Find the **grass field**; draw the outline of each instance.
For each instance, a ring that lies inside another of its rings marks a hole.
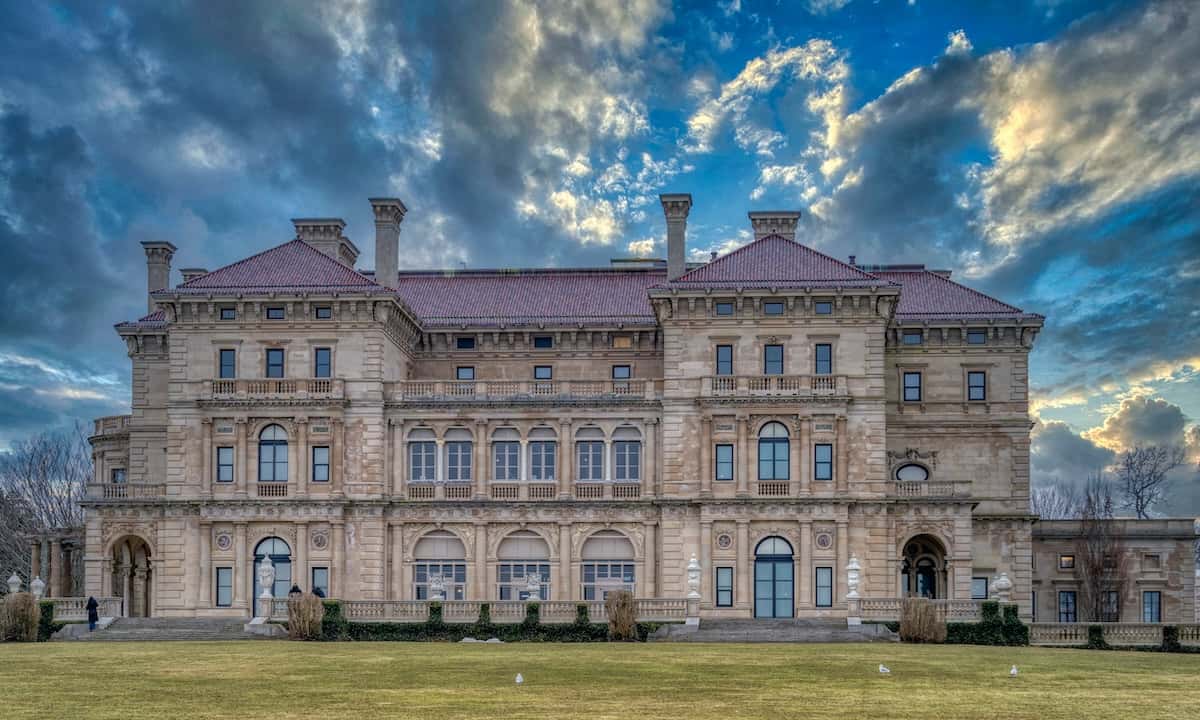
[[[1200,655],[912,645],[461,645],[453,644],[238,642],[234,643],[64,643],[0,646],[0,716],[7,718],[149,718],[153,720],[319,718],[604,718],[627,720],[737,718],[1088,718],[1200,718]],[[1017,663],[1020,677],[1010,680],[1007,669]],[[877,673],[880,661],[892,668],[890,676]],[[524,675],[524,685],[513,684],[517,671]]]

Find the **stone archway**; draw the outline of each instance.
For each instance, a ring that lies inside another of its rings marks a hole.
[[[110,549],[112,594],[123,599],[123,612],[126,617],[151,617],[153,610],[153,581],[152,552],[148,543],[142,538],[136,535],[125,535],[115,540]]]
[[[950,597],[948,552],[941,539],[929,534],[918,534],[903,544],[900,571],[900,581],[901,595],[905,597],[924,597],[932,599],[944,599]]]

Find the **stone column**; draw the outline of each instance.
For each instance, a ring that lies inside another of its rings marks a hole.
[[[837,453],[835,469],[836,487],[839,494],[845,494],[848,490],[849,473],[848,462],[848,444],[847,421],[846,416],[839,416],[836,420],[836,443]],[[844,557],[839,560],[843,565],[846,561]]]
[[[558,577],[554,584],[556,598],[560,600],[569,600],[573,598],[574,593],[571,576],[571,527],[569,523],[559,523],[559,558]]]
[[[559,499],[569,499],[572,494],[572,486],[574,474],[573,431],[572,423],[570,419],[560,421],[559,446],[559,454],[560,460],[557,474],[559,478]]]
[[[475,582],[470,584],[474,586],[474,599],[484,601],[488,599],[488,586],[487,571],[488,567],[487,546],[487,525],[479,522],[475,525],[474,550],[474,568]]]
[[[247,446],[247,434],[249,430],[249,424],[245,418],[237,418],[235,428],[235,481],[237,497],[244,499],[248,493],[248,480],[251,470],[248,457]]]
[[[837,557],[834,570],[835,594],[835,606],[844,608],[846,590],[844,577],[840,578],[841,570],[848,562],[848,521],[839,519],[836,524],[836,547]]]
[[[657,436],[658,422],[656,418],[650,418],[644,423],[645,435],[645,449],[644,458],[645,478],[643,482],[644,494],[649,498],[653,498],[661,493],[657,478],[658,474],[658,463]]]
[[[40,541],[35,541],[31,543],[31,557],[30,574],[26,584],[30,583],[35,577],[39,577],[42,571],[41,554],[41,545]]]
[[[715,604],[715,584],[716,578],[712,560],[712,522],[707,520],[701,520],[700,549],[700,560],[702,572],[706,574],[707,581],[702,583],[702,607],[711,609]]]
[[[798,608],[809,609],[813,607],[813,575],[811,555],[811,549],[812,535],[811,522],[806,520],[800,523],[800,552],[796,571]]]
[[[753,559],[752,549],[750,547],[749,520],[738,520],[737,525],[737,564],[736,575],[737,579],[736,594],[740,599],[736,605],[743,608],[749,607],[753,613],[752,565]]]
[[[405,454],[406,443],[405,438],[405,424],[401,422],[391,428],[395,435],[393,446],[393,477],[394,483],[393,494],[398,497],[406,497],[405,490],[408,469]]]
[[[474,457],[472,470],[475,481],[475,499],[486,499],[488,495],[488,475],[487,470],[489,454],[488,449],[490,440],[486,421],[477,420],[475,424],[474,443]]]
[[[333,545],[332,566],[329,573],[330,591],[330,596],[339,599],[348,599],[345,560],[345,535],[344,520],[339,519],[332,522],[332,541]]]
[[[789,429],[789,472],[788,495],[793,496],[801,494],[802,476],[802,440],[800,430],[800,421],[796,418]]]
[[[737,433],[737,465],[738,469],[736,487],[736,492],[739,497],[749,496],[749,479],[750,473],[748,433],[749,417],[739,415],[736,419]]]
[[[700,418],[701,426],[700,471],[700,497],[711,497],[714,472],[713,465],[713,432],[711,416],[705,415]]]
[[[658,594],[657,573],[657,550],[656,525],[652,522],[644,522],[643,572],[644,578],[642,585],[645,598],[656,598]]]
[[[212,531],[210,522],[201,520],[198,524],[199,577],[196,607],[202,609],[210,608],[213,604],[211,585],[212,575],[211,552],[210,547]]]
[[[391,527],[392,536],[391,569],[391,599],[400,600],[404,598],[403,570],[404,564],[403,532],[404,528],[403,523],[394,523]]]
[[[234,580],[234,607],[249,611],[253,615],[253,608],[246,602],[248,590],[252,585],[247,586],[247,565],[253,563],[248,563],[247,552],[247,525],[243,522],[235,523],[235,557]],[[253,573],[253,567],[249,570]]]
[[[212,418],[201,418],[201,471],[200,488],[202,497],[211,499],[212,493],[213,469],[213,459],[214,451],[212,441]]]
[[[296,545],[293,549],[293,556],[295,567],[293,574],[292,583],[305,591],[311,591],[311,574],[309,570],[308,548],[309,544],[309,526],[307,522],[301,522],[296,524]]]
[[[345,428],[344,421],[340,418],[331,420],[330,479],[331,493],[344,494],[344,444]]]
[[[298,459],[296,466],[296,496],[301,499],[307,497],[309,481],[311,474],[311,455],[308,443],[308,420],[305,416],[295,419],[296,427],[296,443]]]
[[[47,597],[62,597],[62,574],[61,543],[57,538],[50,541],[50,556],[48,570],[48,579]]]
[[[799,443],[800,448],[799,469],[800,484],[799,491],[800,495],[809,495],[812,489],[811,484],[813,471],[811,429],[811,417],[801,417],[798,422],[799,430]]]

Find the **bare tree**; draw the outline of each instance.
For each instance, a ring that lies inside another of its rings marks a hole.
[[[81,427],[77,426],[71,431],[47,432],[28,440],[15,443],[10,452],[0,455],[0,571],[6,576],[14,570],[28,583],[30,569],[30,546],[22,536],[53,529],[79,527],[84,519],[79,503],[92,474],[92,463],[89,445]]]
[[[1078,514],[1081,530],[1075,541],[1075,574],[1079,589],[1079,611],[1082,620],[1092,622],[1119,621],[1120,605],[1129,581],[1129,561],[1114,519],[1115,506],[1110,485],[1100,473],[1090,477],[1080,499]]]
[[[1068,485],[1060,483],[1056,480],[1054,484],[1045,487],[1033,488],[1030,494],[1030,508],[1031,512],[1043,519],[1078,519],[1081,503],[1077,490]]]
[[[1148,519],[1150,509],[1162,501],[1170,485],[1169,473],[1184,464],[1187,456],[1182,446],[1163,445],[1159,446],[1137,446],[1124,452],[1119,456],[1115,471],[1122,499],[1122,506],[1133,510],[1139,519]]]

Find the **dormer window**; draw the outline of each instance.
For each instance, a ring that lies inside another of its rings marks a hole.
[[[331,306],[316,306],[314,310],[314,315],[315,319],[323,320],[332,319],[332,310]]]
[[[285,312],[283,306],[270,306],[266,308],[266,318],[269,320],[281,320],[285,319]]]
[[[219,316],[220,320],[225,321],[236,320],[237,316],[236,308],[230,307],[222,307],[219,311]]]
[[[456,337],[456,349],[461,350],[470,350],[476,348],[475,338],[471,336]]]
[[[832,315],[833,305],[831,301],[818,301],[814,303],[814,313],[818,315]]]
[[[919,330],[905,330],[902,335],[902,343],[905,345],[921,345],[923,342],[923,333]]]
[[[966,334],[967,344],[978,345],[986,344],[987,340],[987,331],[984,329],[968,329]]]
[[[734,303],[731,301],[718,301],[715,306],[715,314],[718,316],[734,316]]]
[[[765,302],[763,305],[763,311],[765,315],[783,315],[784,311],[784,302],[771,301],[773,302]]]
[[[533,339],[533,346],[537,349],[550,349],[554,347],[553,336],[545,335],[540,336],[535,336]]]

